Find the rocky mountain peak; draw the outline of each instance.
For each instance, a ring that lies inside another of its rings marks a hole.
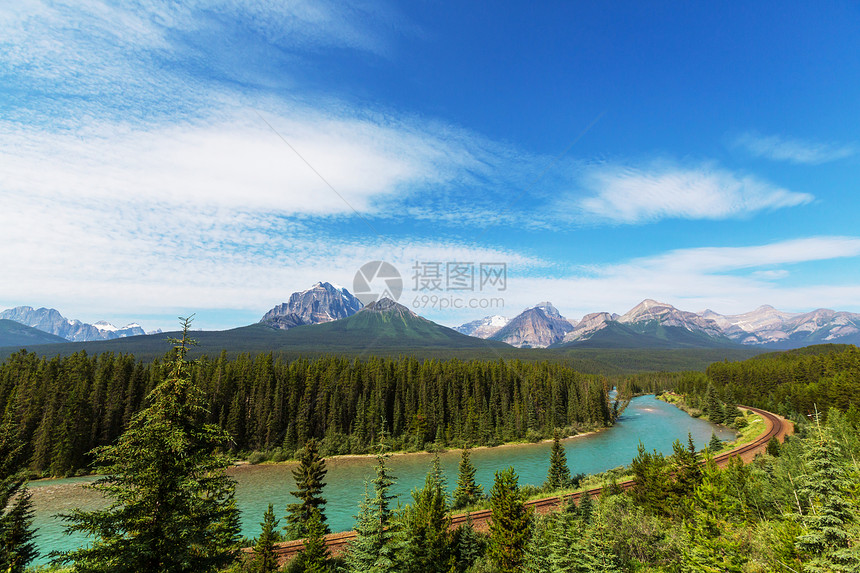
[[[279,329],[287,329],[308,324],[317,324],[345,318],[354,314],[362,308],[363,304],[346,289],[327,282],[318,282],[309,289],[294,293],[290,296],[289,301],[276,306],[263,316],[260,322]]]
[[[522,347],[543,348],[561,341],[566,333],[574,327],[547,301],[534,307],[527,309],[509,322],[490,337],[489,339],[502,341],[515,346]]]

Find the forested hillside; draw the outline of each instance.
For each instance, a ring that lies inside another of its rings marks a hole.
[[[860,409],[860,350],[856,346],[824,345],[776,354],[762,356],[741,362],[720,362],[712,364],[707,370],[707,377],[719,394],[725,399],[784,413],[795,412],[805,415],[813,415],[816,408],[820,411],[825,411],[831,407],[844,411]]]
[[[333,357],[311,360],[279,361],[264,353],[253,358],[245,355],[229,361],[223,353],[218,359],[198,359],[191,368],[192,382],[204,391],[209,406],[203,421],[218,424],[232,435],[234,452],[274,451],[282,458],[289,457],[310,438],[320,439],[324,455],[367,452],[384,424],[396,449],[422,449],[435,442],[440,445],[489,444],[550,436],[554,428],[586,429],[610,424],[612,415],[608,406],[606,380],[598,377],[583,375],[561,365],[495,361],[449,361],[370,358],[364,361]],[[20,351],[0,365],[0,408],[25,444],[32,472],[47,475],[68,475],[88,468],[91,461],[88,452],[94,447],[113,443],[126,427],[134,414],[146,405],[146,396],[165,375],[165,361],[142,363],[130,355],[103,354],[91,357],[82,352],[63,358],[46,359]]]

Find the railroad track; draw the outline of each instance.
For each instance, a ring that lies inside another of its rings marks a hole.
[[[740,406],[761,416],[766,423],[766,431],[752,442],[717,455],[714,459],[719,466],[725,466],[731,458],[738,457],[748,463],[758,454],[763,452],[771,438],[776,437],[782,442],[785,436],[793,433],[793,424],[772,413],[756,408]],[[601,494],[603,488],[596,488],[563,496],[555,496],[526,502],[526,506],[531,507],[538,513],[547,513],[571,499],[577,502],[585,495],[596,497]],[[451,516],[451,528],[455,528],[466,522],[470,516],[475,529],[486,530],[491,516],[491,510],[486,509],[463,514],[459,514]],[[326,545],[331,555],[336,556],[343,554],[347,546],[357,535],[355,531],[348,531],[326,535]],[[289,561],[304,549],[303,540],[278,543],[275,550],[281,565]],[[633,479],[616,484],[624,491],[631,489],[634,485]],[[250,551],[249,547],[243,551]]]

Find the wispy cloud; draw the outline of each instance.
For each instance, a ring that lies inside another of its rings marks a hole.
[[[631,224],[650,222],[666,219],[726,219],[743,217],[759,211],[777,209],[805,204],[813,200],[812,195],[790,191],[751,175],[738,174],[708,163],[685,168],[668,162],[654,162],[643,167],[604,165],[587,170],[583,181],[589,195],[575,201],[574,206],[588,217],[601,221]]]
[[[860,150],[856,145],[829,143],[791,138],[775,135],[767,136],[752,132],[740,135],[733,143],[734,146],[742,149],[754,156],[761,157],[777,161],[785,161],[800,164],[821,164],[857,155]]]
[[[0,26],[5,31],[0,40],[0,71],[4,76],[6,98],[0,105],[5,117],[65,127],[85,126],[95,118],[147,123],[201,116],[228,97],[255,92],[289,92],[308,68],[303,62],[327,51],[343,49],[380,56],[388,53],[390,40],[403,33],[414,31],[414,27],[399,17],[396,8],[376,2],[339,3],[327,0],[282,2],[263,0],[249,3],[230,0],[175,2],[160,0],[124,4],[97,0],[65,1],[25,0],[0,5]]]
[[[843,284],[796,284],[788,278],[788,270],[780,267],[795,265],[801,270],[804,264],[837,259],[856,260],[860,255],[860,237],[819,236],[741,247],[714,247],[678,249],[650,256],[584,269],[564,277],[552,278],[527,277],[516,281],[515,287],[527,293],[545,293],[567,317],[579,317],[590,312],[604,311],[623,313],[648,297],[672,304],[684,310],[696,311],[708,308],[724,313],[737,313],[751,310],[763,304],[770,304],[785,310],[810,310],[822,306],[846,310],[860,310],[860,284],[848,280]],[[508,297],[512,304],[528,298],[514,292]]]

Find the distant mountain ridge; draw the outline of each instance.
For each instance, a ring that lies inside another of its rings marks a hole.
[[[305,325],[325,323],[349,317],[360,311],[364,305],[345,288],[333,285],[327,282],[318,282],[309,289],[294,293],[290,296],[289,301],[276,306],[266,313],[259,322],[279,329],[286,330]]]
[[[698,313],[680,310],[671,305],[647,298],[623,315],[600,312],[585,315],[579,322],[572,321],[569,330],[557,322],[553,322],[559,329],[548,332],[550,328],[540,326],[541,318],[536,312],[542,305],[527,310],[509,321],[505,327],[487,336],[520,347],[552,346],[610,348],[660,348],[756,346],[778,349],[796,348],[812,344],[833,343],[860,344],[860,314],[824,309],[819,309],[806,313],[787,313],[766,305],[750,312],[736,315],[721,315],[709,309]],[[461,329],[492,318],[488,317],[457,328]],[[549,343],[560,329],[565,331],[561,337]],[[473,329],[474,336],[483,336],[483,330]],[[555,318],[562,318],[555,310]]]
[[[66,340],[58,336],[25,325],[18,322],[6,319],[0,319],[0,347],[27,347],[35,345],[57,343],[65,343]]]
[[[147,334],[138,323],[132,323],[123,327],[119,328],[105,321],[98,321],[92,324],[84,323],[78,320],[71,320],[64,317],[56,309],[42,308],[35,309],[29,306],[19,306],[0,312],[0,318],[13,321],[59,337],[67,341],[80,342],[114,339]]]

